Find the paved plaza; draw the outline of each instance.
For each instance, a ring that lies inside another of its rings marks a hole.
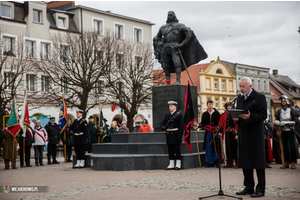
[[[47,186],[48,191],[31,193],[27,192],[16,192],[0,193],[0,200],[13,199],[58,199],[62,200],[85,199],[103,199],[107,200],[114,199],[148,200],[189,199],[197,200],[201,197],[218,194],[219,190],[219,172],[218,168],[201,168],[187,169],[178,171],[172,170],[168,171],[164,170],[112,171],[95,171],[90,168],[76,169],[72,169],[72,163],[63,163],[63,158],[61,155],[58,159],[62,164],[39,166],[34,166],[34,159],[30,159],[33,167],[20,168],[20,163],[17,159],[17,169],[4,170],[4,162],[2,158],[0,161],[0,182],[2,187],[6,185],[11,187],[16,186]],[[266,178],[267,182],[266,191],[266,196],[258,199],[267,200],[277,200],[300,199],[300,164],[297,164],[297,169],[280,169],[280,165],[271,164],[272,168],[266,170]],[[243,177],[241,169],[225,168],[221,168],[222,180],[222,189],[225,195],[234,195],[238,191],[243,190]],[[233,198],[222,196],[207,199],[233,199]],[[249,195],[245,196],[239,196],[246,200],[252,199]],[[46,157],[43,162],[46,163]]]

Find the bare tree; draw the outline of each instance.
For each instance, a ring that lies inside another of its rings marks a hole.
[[[95,32],[91,31],[85,31],[81,34],[68,33],[55,35],[52,39],[53,45],[51,58],[47,59],[41,59],[39,65],[39,69],[50,77],[52,84],[52,86],[50,94],[58,99],[64,95],[66,103],[71,106],[75,106],[83,110],[84,110],[84,118],[89,110],[102,102],[103,104],[101,89],[102,85],[101,79],[111,65],[113,56],[116,50],[114,49],[117,47],[116,42],[110,33],[108,31],[103,38]]]
[[[5,36],[5,32],[2,30],[0,30],[0,34],[2,35],[0,42],[1,53],[0,54],[0,104],[1,108],[0,115],[0,123],[2,127],[3,121],[3,116],[8,114],[11,106],[12,99],[16,96],[17,100],[22,101],[23,99],[25,87],[24,83],[24,79],[26,78],[25,74],[31,67],[32,60],[27,57],[25,45],[23,41],[23,37],[21,35],[17,37],[13,37]]]
[[[110,67],[105,75],[105,81],[106,85],[105,94],[106,99],[105,100],[107,104],[114,104],[118,106],[123,110],[127,117],[127,124],[131,132],[133,129],[133,121],[134,117],[137,113],[139,107],[143,105],[148,107],[152,102],[152,89],[153,83],[160,75],[153,76],[153,54],[152,49],[150,44],[142,44],[134,43],[130,41],[120,41],[117,48],[116,48],[114,65]]]

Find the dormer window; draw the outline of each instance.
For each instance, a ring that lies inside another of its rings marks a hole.
[[[5,5],[2,4],[1,7],[1,16],[7,18],[11,18],[11,6]]]
[[[57,24],[58,28],[66,28],[66,19],[62,17],[58,17],[58,21]]]
[[[222,70],[221,69],[217,69],[216,73],[218,74],[222,74]]]
[[[40,23],[42,23],[41,16],[42,12],[38,10],[33,10],[33,22]]]

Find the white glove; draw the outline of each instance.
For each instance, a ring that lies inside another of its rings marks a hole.
[[[279,125],[280,123],[280,121],[279,120],[275,120],[274,123],[275,125]]]
[[[24,134],[22,134],[22,137],[26,137],[26,135]]]
[[[285,121],[281,121],[280,124],[280,126],[285,126],[286,121],[285,123]]]
[[[34,144],[36,143],[32,143],[32,146],[36,145]]]
[[[45,143],[46,147],[48,144],[47,140]]]
[[[295,124],[295,122],[293,121],[287,121],[285,124],[285,126],[290,127],[294,126]]]

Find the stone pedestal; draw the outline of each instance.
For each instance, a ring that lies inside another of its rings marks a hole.
[[[187,85],[182,85],[170,84],[172,85],[154,86],[152,88],[152,99],[153,119],[153,123],[154,131],[161,131],[161,123],[164,118],[165,114],[169,112],[169,110],[168,101],[172,100],[177,102],[178,103],[177,110],[181,110],[181,113],[184,115],[185,96]],[[197,116],[197,87],[195,86],[190,86],[193,104],[194,113],[195,119]]]

